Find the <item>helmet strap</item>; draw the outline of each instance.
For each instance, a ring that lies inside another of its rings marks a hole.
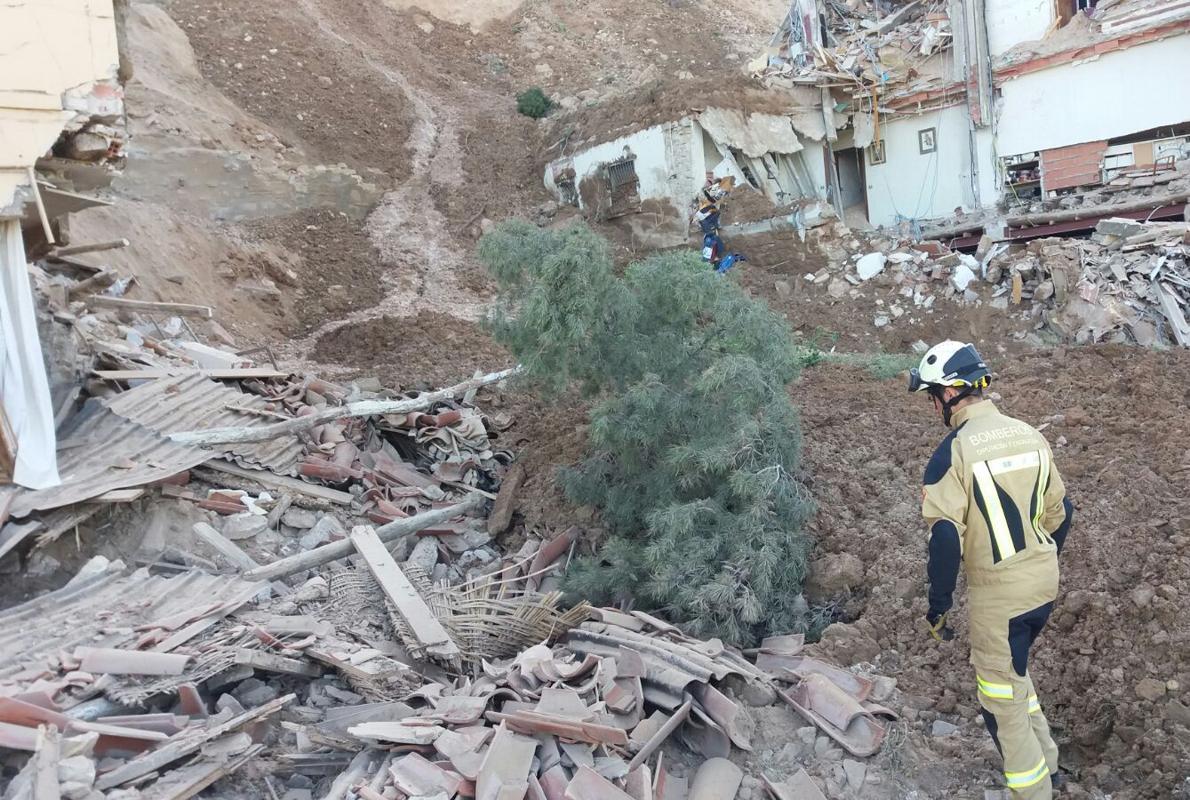
[[[968,385],[947,401],[943,397],[943,393],[946,387],[936,386],[932,386],[929,390],[932,396],[939,401],[942,406],[943,421],[947,427],[951,427],[953,411],[956,405],[971,395],[977,387],[973,385]]]

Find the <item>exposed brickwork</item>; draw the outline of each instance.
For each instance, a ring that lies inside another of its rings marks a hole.
[[[1107,146],[1107,141],[1096,141],[1041,151],[1042,184],[1045,191],[1099,184],[1101,180],[1100,165]]]

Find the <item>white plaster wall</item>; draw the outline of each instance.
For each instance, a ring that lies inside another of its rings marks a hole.
[[[997,171],[996,144],[995,135],[991,127],[976,128],[975,143],[977,162],[977,183],[979,190],[979,207],[990,208],[998,202],[1003,191],[1003,184]],[[973,202],[964,209],[971,210],[977,204]]]
[[[808,141],[804,150],[800,154],[803,158],[809,177],[812,182],[817,198],[828,198],[828,191],[826,179],[826,170],[825,149],[822,142]]]
[[[573,158],[577,186],[587,176],[598,172],[601,165],[623,157],[625,145],[636,158],[635,168],[639,183],[639,193],[642,200],[667,199],[678,209],[684,211],[704,180],[703,172],[692,167],[700,162],[696,157],[701,144],[693,141],[699,137],[693,135],[693,122],[687,119],[649,128],[619,139],[598,145],[576,154]]]
[[[877,166],[866,162],[869,218],[875,225],[895,225],[899,216],[910,219],[923,220],[951,215],[957,207],[971,210],[970,172],[967,109],[961,105],[882,124],[881,128],[886,150],[886,163]],[[935,153],[919,154],[918,130],[937,128]]]
[[[985,0],[985,19],[991,55],[995,58],[1019,43],[1041,39],[1053,22],[1053,0]]]
[[[27,182],[24,171],[55,142],[64,124],[72,115],[63,108],[63,95],[67,90],[101,80],[115,79],[118,65],[115,23],[111,0],[8,0],[0,5],[0,208],[11,204],[16,189]]]
[[[1190,121],[1190,38],[1188,34],[1102,55],[1096,59],[1022,75],[1002,83],[996,150],[1007,155],[1117,137],[1159,126]]]

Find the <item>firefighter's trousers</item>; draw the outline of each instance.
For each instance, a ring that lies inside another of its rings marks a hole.
[[[1013,798],[1024,800],[1049,800],[1052,796],[1051,775],[1058,775],[1058,751],[1028,671],[1029,651],[1052,611],[1056,580],[1050,600],[1022,611],[1018,608],[1023,598],[1030,604],[1037,599],[1037,593],[1017,593],[1004,586],[972,587],[970,611],[972,651],[971,660],[975,667],[978,695],[986,724],[1003,758],[1005,782]],[[1042,596],[1048,594],[1047,587],[1040,587]]]

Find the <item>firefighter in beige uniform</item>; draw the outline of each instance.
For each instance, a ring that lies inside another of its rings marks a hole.
[[[950,431],[929,461],[923,481],[923,515],[930,527],[928,574],[930,583],[927,622],[931,634],[938,639],[954,638],[946,622],[961,562],[968,583],[971,650],[978,694],[986,724],[1003,757],[1006,783],[1014,798],[1048,799],[1059,782],[1057,750],[1028,671],[1029,650],[1049,617],[1059,589],[1058,556],[1074,514],[1047,442],[1033,427],[1004,415],[981,393],[989,384],[991,372],[972,345],[947,340],[930,349],[910,376],[910,391],[927,391]]]

